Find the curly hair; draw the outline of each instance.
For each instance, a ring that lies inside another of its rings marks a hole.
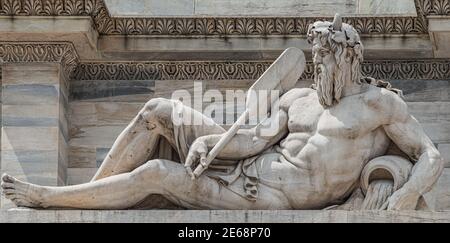
[[[342,22],[341,17],[337,14],[333,22],[323,21],[318,21],[310,25],[308,29],[307,35],[309,43],[313,43],[315,39],[321,43],[321,45],[329,47],[334,56],[338,69],[334,74],[334,89],[334,98],[339,101],[346,80],[350,79],[355,83],[361,84],[361,80],[362,76],[361,71],[361,64],[363,61],[363,57],[364,47],[356,30],[350,25]],[[349,64],[351,67],[349,72],[347,72]]]

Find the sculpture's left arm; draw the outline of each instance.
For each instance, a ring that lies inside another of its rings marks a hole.
[[[402,188],[393,195],[389,201],[389,209],[398,210],[415,210],[419,198],[431,190],[433,186],[437,181],[443,171],[444,163],[439,152],[434,145],[429,137],[425,133],[422,127],[419,123],[413,116],[409,114],[407,105],[401,98],[394,94],[389,94],[388,100],[389,109],[383,109],[387,115],[387,124],[383,126],[387,134],[395,144],[415,162],[410,179]]]

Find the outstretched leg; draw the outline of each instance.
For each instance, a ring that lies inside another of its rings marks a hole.
[[[175,140],[173,130],[172,112],[174,105],[174,101],[161,98],[158,98],[148,101],[139,113],[127,127],[118,137],[103,162],[101,166],[92,180],[94,181],[111,176],[132,171],[136,168],[145,163],[156,150],[160,136],[165,137],[169,142],[173,144]],[[195,111],[188,107],[183,107],[183,109],[189,109],[193,116],[198,117],[199,121],[204,121],[200,127],[193,126],[192,129],[196,129],[196,136],[202,136],[210,134],[218,134],[226,132],[222,127],[216,124],[209,118],[200,113]]]
[[[7,175],[3,176],[1,185],[5,196],[19,206],[38,208],[46,208],[50,207],[57,208],[98,209],[126,209],[134,206],[151,194],[160,194],[167,197],[178,205],[188,208],[209,209],[284,209],[289,208],[289,204],[283,193],[265,186],[261,185],[260,190],[260,198],[255,202],[250,201],[236,194],[207,176],[202,176],[196,180],[192,181],[181,164],[163,160],[153,160],[141,166],[132,172],[109,177],[85,184],[65,187],[48,187],[35,185],[23,182]]]

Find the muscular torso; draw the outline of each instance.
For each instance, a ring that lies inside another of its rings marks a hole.
[[[361,172],[365,164],[372,159],[385,154],[390,142],[382,127],[383,119],[380,115],[380,111],[376,104],[377,93],[379,89],[371,86],[368,91],[343,98],[339,103],[330,108],[325,109],[320,105],[316,92],[312,90],[308,91],[306,95],[300,95],[303,97],[291,99],[285,109],[288,115],[288,128],[289,132],[286,138],[279,143],[276,150],[283,155],[281,159],[293,164],[303,176],[307,175],[309,190],[313,192],[310,196],[319,201],[329,201],[338,200],[349,193],[357,183]],[[297,90],[302,93],[306,90]]]

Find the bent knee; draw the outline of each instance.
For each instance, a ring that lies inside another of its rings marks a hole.
[[[151,160],[145,164],[135,170],[131,173],[131,177],[133,177],[133,179],[141,180],[142,181],[146,180],[157,181],[163,180],[168,174],[168,169],[166,165],[167,162],[166,162],[162,160]]]
[[[173,102],[174,101],[163,98],[154,98],[147,102],[144,107],[140,112],[140,116],[144,118],[145,120],[150,121],[157,121],[164,120],[165,123],[168,119],[172,116]]]

